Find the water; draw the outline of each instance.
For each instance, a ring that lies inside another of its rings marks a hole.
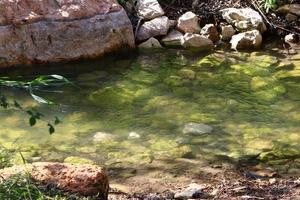
[[[36,68],[22,68],[3,71],[3,75],[16,79],[29,80],[40,74],[60,74],[74,82],[75,86],[70,85],[59,88],[45,88],[34,92],[59,104],[51,107],[36,103],[26,92],[14,89],[6,90],[7,95],[16,97],[25,108],[34,108],[43,113],[45,122],[40,122],[34,127],[28,126],[28,115],[10,109],[6,110],[0,109],[0,141],[3,146],[13,151],[21,151],[28,161],[49,161],[94,163],[111,168],[136,168],[147,165],[159,160],[168,160],[171,170],[176,168],[176,161],[181,158],[199,162],[254,162],[274,166],[285,165],[292,167],[300,165],[300,57],[286,58],[281,62],[277,59],[283,55],[265,52],[245,53],[231,53],[219,52],[209,55],[193,55],[183,52],[169,50],[162,52],[143,52],[138,55],[110,56],[104,59],[68,64],[47,65]],[[211,133],[199,135],[183,134],[184,125],[191,122],[207,124],[214,129]],[[46,121],[52,121],[54,116],[59,116],[64,122],[56,127],[54,135],[48,134]],[[21,163],[22,160],[17,152],[13,159],[13,163]]]

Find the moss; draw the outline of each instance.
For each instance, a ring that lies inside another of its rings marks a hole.
[[[186,68],[184,68],[178,71],[178,75],[182,77],[183,78],[192,80],[195,79],[196,74],[193,70]]]
[[[83,158],[81,157],[71,156],[69,157],[68,157],[64,159],[64,163],[80,164],[94,164],[94,161],[93,161],[89,159]]]

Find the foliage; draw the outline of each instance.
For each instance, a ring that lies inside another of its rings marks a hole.
[[[266,11],[267,12],[271,11],[269,10],[274,10],[276,9],[278,5],[276,4],[278,3],[277,0],[263,0],[262,4],[264,8]]]
[[[67,79],[62,76],[53,74],[55,75],[40,76],[35,79],[31,81],[27,81],[11,80],[9,78],[5,77],[0,78],[0,86],[4,87],[24,89],[29,93],[34,100],[41,104],[54,105],[55,103],[40,96],[34,94],[34,91],[42,87],[48,87],[53,86],[57,87],[66,84],[71,84],[71,82]],[[34,126],[38,120],[42,120],[43,114],[38,111],[34,109],[25,110],[17,100],[9,101],[6,96],[2,93],[0,88],[0,107],[7,108],[14,108],[25,113],[29,114],[29,125]],[[49,122],[45,122],[47,123],[49,133],[51,134],[55,132],[54,126],[62,122],[58,117],[55,117],[53,123]]]
[[[11,155],[9,151],[3,147],[0,147],[0,169],[7,167],[10,167],[11,165],[10,158],[11,160]]]

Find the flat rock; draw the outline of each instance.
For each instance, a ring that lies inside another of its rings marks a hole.
[[[262,17],[261,16],[258,12],[250,8],[243,8],[239,9],[235,8],[228,8],[221,10],[222,17],[229,23],[235,26],[238,30],[243,31],[247,31],[255,29],[260,31],[262,33],[266,31],[267,29]]]
[[[152,37],[150,38],[146,41],[142,43],[139,45],[138,46],[139,48],[144,49],[158,48],[162,48],[162,47],[159,41],[156,39]]]
[[[214,42],[216,42],[220,40],[219,32],[218,31],[216,27],[216,26],[213,25],[215,24],[206,24],[201,30],[200,34],[204,36]]]
[[[157,0],[138,0],[137,3],[136,7],[137,9],[138,15],[142,18],[146,20],[151,20],[155,18],[160,17],[164,15],[164,12],[159,3]]]
[[[183,130],[183,134],[188,134],[197,135],[208,134],[212,132],[213,130],[213,128],[205,124],[201,123],[196,123],[193,122],[185,124]]]
[[[221,39],[224,41],[229,41],[236,32],[236,31],[233,27],[232,25],[223,25],[225,24],[221,25]]]
[[[29,164],[18,166],[14,166],[9,168],[5,168],[0,170],[0,183],[7,179],[15,175],[29,173],[32,179],[46,185],[51,185],[56,187],[66,192],[75,193],[85,196],[91,196],[98,195],[100,199],[106,200],[108,196],[109,183],[108,182],[108,177],[102,168],[94,165],[57,163],[45,162],[36,162],[38,163]]]
[[[172,30],[168,35],[164,37],[161,41],[165,46],[175,47],[177,46],[181,46],[181,42],[183,37],[183,34],[180,32],[176,30]]]
[[[212,41],[204,36],[198,34],[186,33],[183,37],[181,43],[184,48],[197,51],[209,51],[213,49],[214,47],[214,45]]]
[[[262,36],[258,30],[252,30],[254,31],[249,31],[241,33],[238,34],[233,36],[230,42],[231,44],[231,48],[235,50],[246,49],[259,49],[262,43]]]
[[[277,12],[284,14],[290,13],[298,16],[299,18],[300,16],[300,4],[287,4],[283,6],[282,6],[277,9]]]
[[[186,189],[185,189],[179,192],[175,193],[174,198],[177,199],[196,199],[201,198],[201,197],[203,194],[203,188],[202,186],[195,183],[190,184]]]
[[[199,22],[197,15],[190,11],[183,14],[183,15],[179,17],[177,24],[177,29],[185,33],[199,33],[201,29],[198,20]]]
[[[168,31],[170,26],[168,17],[164,16],[162,17],[156,18],[150,21],[148,21],[143,24],[142,24],[137,33],[137,35],[136,37],[138,41],[141,41],[146,40],[152,37],[158,36],[162,36],[167,35]]]
[[[39,63],[68,61],[83,58],[93,58],[119,49],[124,47],[135,48],[134,37],[131,23],[124,9],[114,0],[87,0],[83,1],[71,0],[43,0],[39,1],[33,0],[2,0],[0,3],[0,67],[4,67],[16,65],[27,65]]]

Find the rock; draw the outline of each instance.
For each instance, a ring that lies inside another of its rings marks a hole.
[[[161,42],[166,46],[174,47],[181,46],[181,41],[183,37],[183,34],[180,32],[176,30],[172,30],[169,34],[162,39]]]
[[[99,196],[99,199],[104,199],[104,200],[108,198],[108,190],[109,188],[108,177],[102,168],[93,165],[77,164],[66,164],[46,162],[37,162],[37,163],[15,166],[9,168],[5,168],[0,171],[0,182],[1,182],[15,175],[29,173],[32,179],[36,181],[40,182],[48,186],[54,186],[66,192],[75,193],[85,196],[92,196],[96,195]]]
[[[283,6],[282,6],[277,9],[277,12],[284,14],[290,13],[298,16],[299,18],[300,16],[300,4],[287,4]]]
[[[175,193],[174,198],[177,199],[194,199],[201,198],[202,194],[203,196],[203,190],[202,192],[203,187],[202,186],[195,183],[190,184],[185,190],[184,188],[184,190],[177,193]]]
[[[197,123],[191,122],[192,123],[185,124],[183,130],[183,134],[188,134],[197,135],[208,134],[212,132],[213,130],[213,128],[205,124],[201,123]]]
[[[284,39],[286,43],[291,44],[291,43],[295,43],[299,42],[299,39],[297,35],[295,34],[291,34],[293,33],[286,35]]]
[[[164,15],[164,12],[159,3],[157,0],[138,0],[136,5],[137,11],[138,16],[146,20],[151,20],[155,18],[160,17]]]
[[[206,24],[201,30],[200,34],[204,36],[214,42],[216,42],[220,40],[219,32],[218,31],[216,27],[212,24]]]
[[[137,47],[145,49],[158,48],[162,48],[162,47],[159,41],[156,39],[152,37],[146,41],[142,43]]]
[[[191,80],[195,79],[196,75],[196,72],[190,69],[182,68],[184,69],[179,70],[178,73],[181,77],[185,79],[189,79]]]
[[[137,133],[135,132],[130,132],[128,136],[128,139],[138,139],[142,137]]]
[[[296,15],[289,13],[286,15],[286,19],[288,22],[292,22],[297,20],[298,18]]]
[[[230,42],[231,44],[231,48],[235,50],[244,49],[259,49],[262,43],[262,36],[259,31],[255,30],[252,31],[249,31],[241,33],[238,34],[233,36]]]
[[[236,31],[233,27],[232,25],[223,25],[225,24],[221,25],[221,39],[224,41],[229,41],[236,32]]]
[[[262,17],[261,16],[258,12],[250,8],[244,8],[240,9],[234,8],[228,8],[221,10],[222,17],[229,23],[234,25],[238,30],[243,31],[247,31],[255,29],[260,31],[262,33],[266,31],[267,29]]]
[[[199,33],[201,29],[199,25],[198,18],[193,12],[187,12],[180,17],[179,17],[177,25],[177,29],[185,33]]]
[[[169,20],[170,26],[170,28],[173,28],[171,29],[176,28],[177,24],[177,20]]]
[[[20,0],[0,1],[0,53],[1,57],[0,62],[0,67],[6,67],[16,65],[24,65],[49,62],[59,62],[63,61],[76,60],[80,58],[91,58],[99,56],[109,52],[115,51],[124,47],[135,48],[134,37],[131,23],[123,8],[113,0],[87,0],[83,1],[71,0],[50,1]]]
[[[212,41],[205,37],[198,34],[186,33],[183,37],[181,43],[184,48],[193,50],[202,51],[208,51],[213,49],[214,47],[214,45]]]
[[[112,134],[103,132],[97,132],[93,137],[93,141],[96,142],[103,142],[112,141],[116,139],[116,136]]]
[[[143,24],[142,24],[137,33],[137,37],[136,35],[138,41],[142,41],[148,39],[152,37],[158,36],[162,36],[167,35],[169,29],[169,25],[170,26],[168,17],[164,16],[162,17],[156,18],[150,21],[148,21]]]

